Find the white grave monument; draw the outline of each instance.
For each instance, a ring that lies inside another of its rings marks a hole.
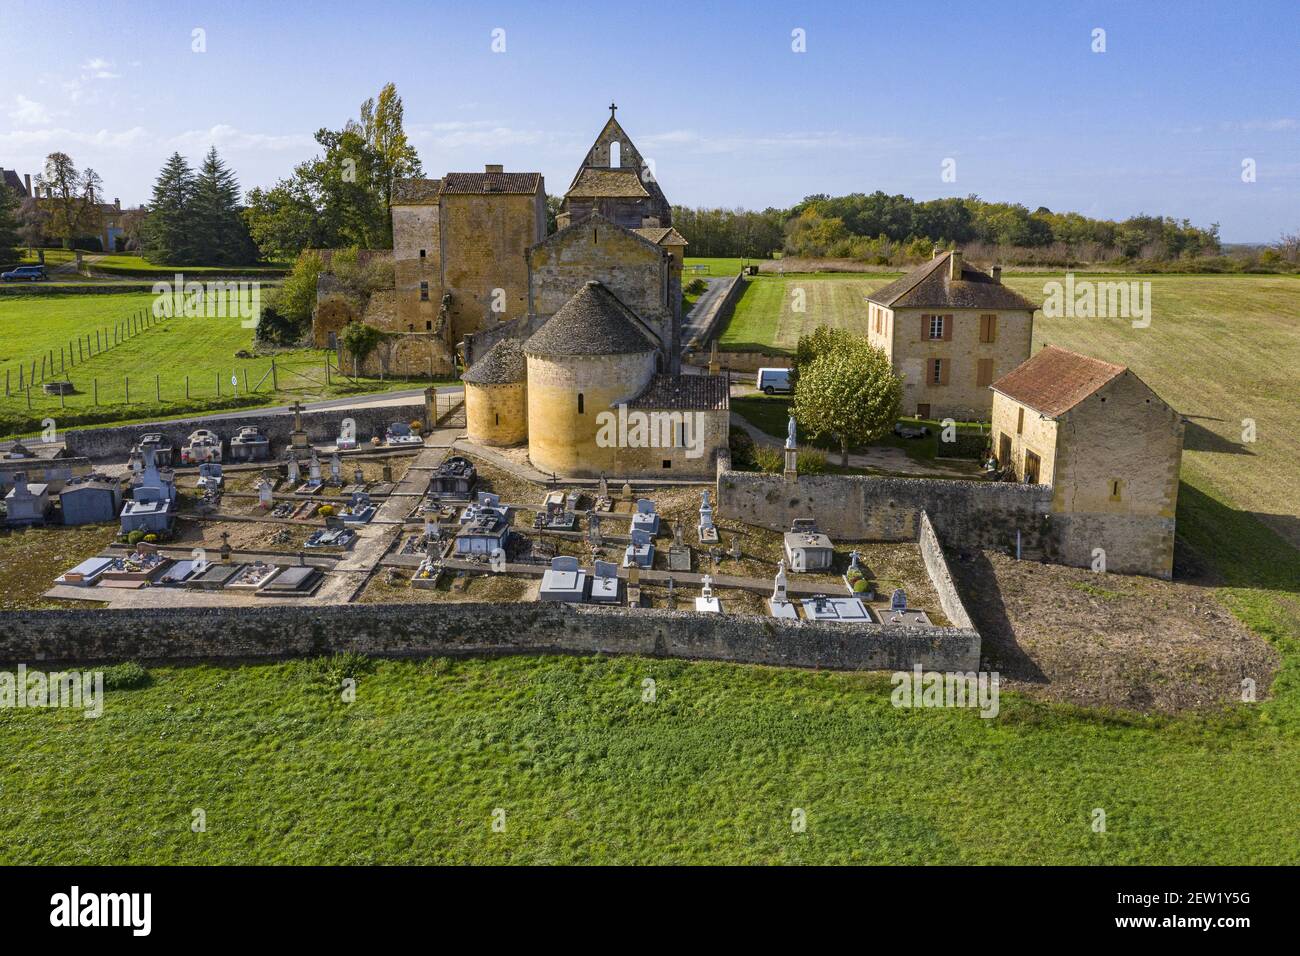
[[[721,608],[718,599],[712,594],[712,576],[705,574],[702,579],[701,595],[695,599],[695,611],[705,613],[721,613]]]
[[[794,604],[788,600],[787,579],[784,559],[777,563],[778,567],[774,582],[774,591],[768,602],[770,611],[773,617],[785,619],[798,619],[798,612]]]

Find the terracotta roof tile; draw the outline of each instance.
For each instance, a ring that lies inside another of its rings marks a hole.
[[[724,376],[658,374],[653,377],[645,390],[629,402],[627,407],[641,409],[726,410],[729,406],[729,384]]]
[[[1064,414],[1128,369],[1124,367],[1054,346],[1046,346],[1039,352],[990,386],[995,391],[1053,418]]]
[[[478,172],[474,173],[447,173],[443,178],[441,191],[442,195],[455,194],[534,194],[541,188],[542,174],[535,172]]]

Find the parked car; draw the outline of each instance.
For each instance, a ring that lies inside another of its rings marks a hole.
[[[757,374],[756,387],[766,395],[787,394],[792,391],[790,379],[790,368],[759,368]]]
[[[21,266],[7,272],[0,274],[0,279],[7,282],[12,281],[49,281],[49,275],[44,265],[33,265],[31,266]]]

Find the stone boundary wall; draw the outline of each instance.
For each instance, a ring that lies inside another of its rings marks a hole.
[[[733,277],[724,293],[715,301],[712,312],[706,320],[700,333],[687,345],[696,349],[704,348],[717,334],[719,328],[730,317],[739,298],[743,294],[747,281],[742,271]]]
[[[513,654],[626,654],[842,670],[907,670],[917,664],[928,670],[965,672],[979,669],[980,635],[974,629],[884,625],[843,625],[646,609],[606,609],[547,604],[494,604],[458,603],[434,606],[388,605],[283,606],[214,608],[61,610],[24,611],[0,615],[0,665],[95,663],[129,660],[166,662],[281,659],[351,651],[379,657],[494,656]]]
[[[249,413],[233,410],[227,415],[215,415],[152,423],[73,429],[61,434],[70,454],[93,458],[126,458],[142,434],[158,431],[179,446],[196,428],[208,428],[216,432],[227,442],[242,426],[257,426],[271,439],[273,456],[277,456],[288,441],[293,427],[293,412],[285,409],[268,409]],[[352,418],[356,423],[358,440],[365,442],[375,433],[382,434],[388,424],[397,421],[425,420],[425,403],[421,400],[408,404],[315,410],[302,412],[303,426],[313,443],[332,444],[339,434],[339,425],[344,418]]]
[[[958,592],[940,542],[927,513],[922,511],[920,515],[918,545],[929,579],[937,594],[941,608],[955,628],[974,628]]]
[[[728,471],[718,476],[718,513],[775,530],[788,530],[793,519],[812,517],[833,540],[919,541],[922,513],[926,513],[936,535],[951,546],[1014,550],[1017,530],[1021,533],[1021,547],[1026,556],[1056,558],[1059,549],[1058,536],[1070,516],[1049,513],[1052,500],[1051,486],[925,478],[843,475],[800,476],[796,482],[786,482],[782,476],[752,472]]]

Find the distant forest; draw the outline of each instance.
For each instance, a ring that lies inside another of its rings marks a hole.
[[[923,202],[879,191],[842,196],[810,195],[790,209],[745,210],[673,208],[673,225],[688,239],[690,256],[769,258],[775,253],[795,257],[843,259],[882,265],[903,265],[929,258],[935,246],[961,246],[973,256],[1013,264],[1065,266],[1083,263],[1174,264],[1229,271],[1258,267],[1268,271],[1296,264],[1296,244],[1292,236],[1267,249],[1234,249],[1229,257],[1221,247],[1217,223],[1203,228],[1170,217],[1139,215],[1120,221],[1096,219],[1072,212],[1054,212],[1042,206],[1032,211],[1020,204],[986,202],[976,197],[937,199]]]

